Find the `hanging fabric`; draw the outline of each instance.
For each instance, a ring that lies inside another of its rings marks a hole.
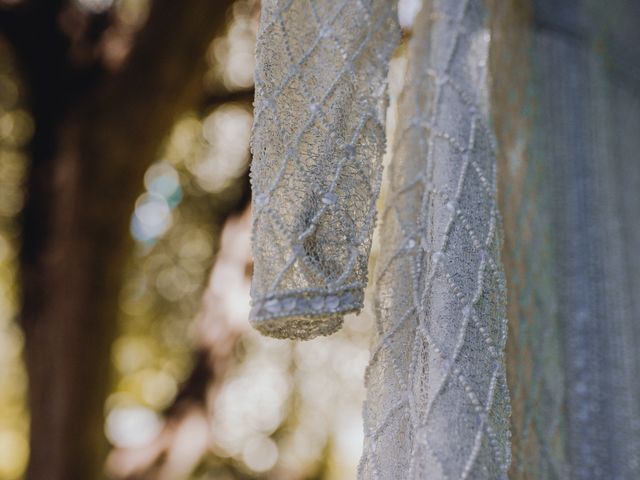
[[[500,256],[501,229],[496,200],[496,155],[489,111],[489,36],[487,11],[482,0],[440,0],[426,3],[416,19],[408,53],[408,72],[398,105],[398,123],[389,180],[388,198],[382,218],[381,255],[375,273],[377,288],[375,303],[377,338],[366,377],[365,445],[359,473],[362,479],[392,479],[454,478],[491,479],[505,478],[510,462],[509,429],[509,394],[505,375],[504,350],[506,339],[506,291]]]
[[[382,172],[381,161],[385,148],[385,119],[388,64],[399,36],[395,3],[387,0],[337,1],[264,0],[262,6],[257,48],[255,115],[252,145],[253,233],[254,268],[250,320],[257,329],[270,336],[306,339],[332,333],[341,327],[344,313],[361,311],[367,278],[367,268]]]
[[[359,468],[360,479],[637,479],[640,475],[640,216],[640,4],[623,0],[424,0],[406,49],[408,68],[401,98],[381,220],[380,255],[374,273],[375,335],[366,380],[364,449]],[[388,0],[263,0],[257,53],[255,122],[253,140],[254,271],[251,322],[266,335],[304,339],[338,330],[344,314],[361,310],[385,144],[386,74],[398,37],[395,2]]]

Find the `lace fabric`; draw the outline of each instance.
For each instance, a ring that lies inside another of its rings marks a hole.
[[[360,479],[462,478],[485,479],[505,478],[510,461],[509,428],[509,395],[505,376],[504,349],[506,338],[506,291],[500,256],[501,229],[496,202],[496,157],[488,110],[488,64],[489,38],[486,9],[482,1],[437,0],[426,3],[417,18],[409,47],[407,80],[399,102],[399,122],[390,173],[390,197],[382,218],[381,245],[385,245],[376,270],[377,293],[376,300],[377,337],[366,379],[368,393],[365,408],[365,446],[360,468]]]
[[[367,265],[376,214],[375,204],[378,196],[381,176],[381,159],[385,149],[386,80],[389,60],[399,36],[395,3],[387,0],[264,0],[262,4],[261,20],[257,46],[255,117],[252,145],[253,231],[254,268],[250,322],[263,333],[275,337],[305,339],[332,333],[341,327],[344,313],[361,311],[367,278]]]
[[[381,228],[381,252],[374,276],[376,333],[366,377],[365,440],[359,471],[360,479],[530,478],[623,479],[640,478],[640,353],[640,280],[639,229],[640,193],[640,82],[640,7],[621,0],[606,4],[592,0],[425,0],[408,47],[408,75],[398,107],[399,113]],[[263,333],[277,337],[308,338],[338,330],[344,314],[361,309],[384,147],[384,115],[387,66],[398,36],[393,0],[264,0],[257,53],[256,112],[253,141],[254,270],[251,321]],[[503,246],[500,210],[504,213],[506,232]],[[508,314],[505,275],[509,285]]]

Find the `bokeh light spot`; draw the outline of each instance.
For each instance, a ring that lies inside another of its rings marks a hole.
[[[138,240],[142,242],[150,242],[161,236],[169,227],[171,223],[171,209],[165,198],[159,195],[150,193],[145,193],[137,199],[131,226],[132,235]]]
[[[278,457],[278,449],[276,444],[271,438],[263,436],[255,436],[246,443],[243,449],[243,453],[242,457],[245,464],[252,470],[258,472],[262,472],[270,470],[276,464]]]
[[[147,444],[155,438],[160,432],[162,428],[162,421],[153,410],[139,406],[121,406],[111,410],[108,415],[106,420],[105,431],[107,437],[112,444],[118,447],[127,448],[139,447]]]

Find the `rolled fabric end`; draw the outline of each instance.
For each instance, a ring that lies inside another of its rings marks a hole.
[[[267,297],[254,302],[250,314],[250,321],[253,327],[265,335],[277,338],[306,339],[333,334],[342,327],[344,314],[359,312],[363,306],[364,294],[362,289],[344,289],[331,292],[315,293],[293,293],[287,296]]]

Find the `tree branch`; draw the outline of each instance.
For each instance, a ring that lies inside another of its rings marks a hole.
[[[205,114],[223,104],[232,102],[241,103],[252,104],[254,99],[254,88],[227,92],[212,92],[203,95],[198,105],[198,113]]]

